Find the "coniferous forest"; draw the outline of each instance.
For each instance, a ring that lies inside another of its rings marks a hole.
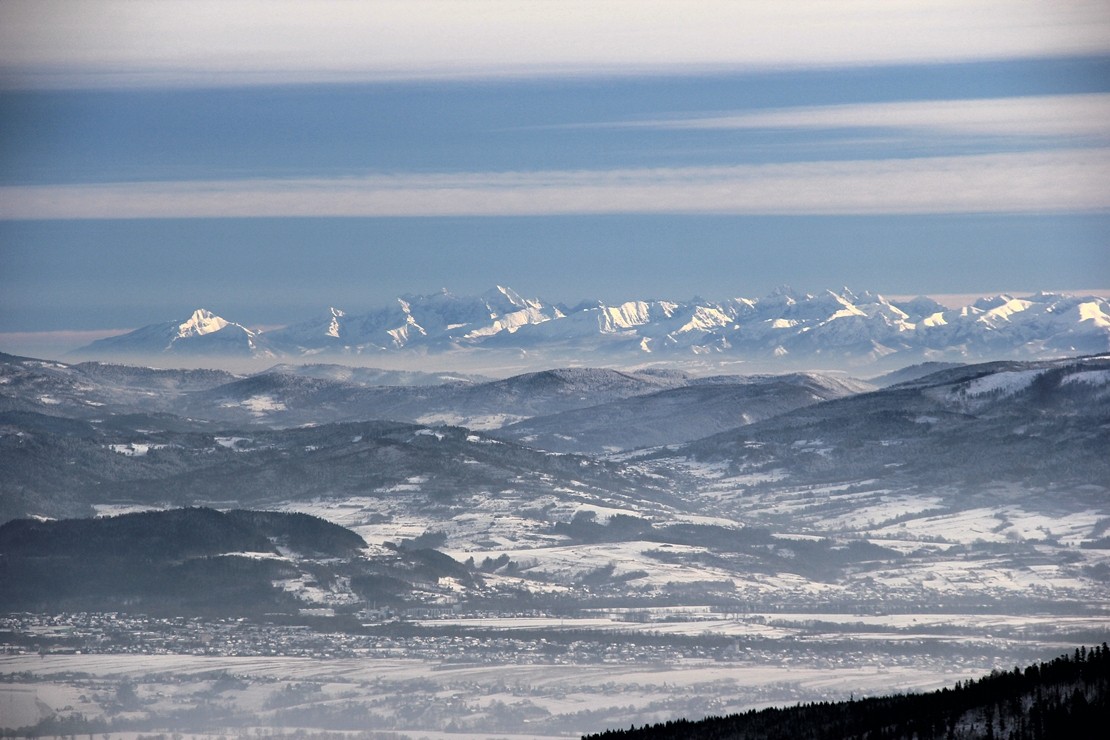
[[[584,740],[618,739],[625,740],[888,740],[915,738],[919,740],[1038,740],[1104,738],[1110,718],[1110,648],[1104,643],[1089,650],[1082,648],[1046,663],[991,674],[930,693],[879,697],[835,703],[823,702],[784,708],[770,708],[722,717],[711,717],[696,721],[681,720],[584,736]]]

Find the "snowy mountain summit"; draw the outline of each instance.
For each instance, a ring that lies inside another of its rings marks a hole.
[[[125,334],[98,340],[79,350],[81,354],[94,357],[103,356],[167,355],[268,357],[273,355],[258,341],[260,333],[225,319],[204,308],[198,308],[185,321],[175,320],[147,326]]]
[[[508,288],[500,286],[477,297],[460,297],[445,291],[430,295],[403,295],[391,304],[366,314],[354,315],[333,307],[318,319],[314,319],[266,334],[267,346],[276,352],[292,356],[330,352],[361,354],[399,350],[419,346],[441,349],[476,344],[503,333],[512,334],[523,326],[545,322],[563,316],[558,311],[536,300],[527,300]]]
[[[762,299],[736,298],[714,301],[632,300],[615,304],[595,300],[570,307],[521,296],[510,288],[499,286],[479,296],[457,296],[447,291],[426,295],[403,295],[383,307],[361,314],[332,307],[314,319],[265,333],[255,332],[200,308],[187,319],[148,326],[120,336],[100,340],[76,352],[82,355],[211,355],[257,357],[376,356],[386,354],[460,352],[496,349],[580,358],[593,362],[630,362],[703,357],[797,365],[817,360],[858,366],[883,361],[892,364],[939,360],[1026,359],[1110,352],[1110,302],[1106,298],[1041,292],[1025,297],[1002,295],[981,298],[965,306],[950,307],[923,296],[907,300],[890,300],[876,293],[842,290],[808,294],[781,287]]]
[[[180,325],[177,337],[179,339],[195,336],[200,336],[213,333],[223,329],[231,323],[205,309],[197,309],[188,320]]]

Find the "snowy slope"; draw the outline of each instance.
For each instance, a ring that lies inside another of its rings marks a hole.
[[[179,410],[184,394],[206,391],[236,380],[238,376],[219,370],[166,370],[92,362],[72,364],[17,357],[0,353],[0,412],[34,413],[79,419],[100,418],[114,414],[130,415],[163,413]]]
[[[182,321],[170,321],[144,327],[128,333],[98,340],[77,351],[82,356],[94,357],[158,355],[271,357],[270,351],[259,341],[259,334],[241,325],[227,320],[202,308],[194,311],[191,316]]]
[[[585,358],[592,363],[716,358],[773,363],[793,369],[807,369],[815,363],[858,366],[880,363],[887,368],[928,361],[976,361],[1001,358],[1028,359],[1110,352],[1110,301],[1103,297],[1040,293],[1024,297],[1004,295],[982,298],[962,307],[948,308],[924,297],[898,302],[871,292],[828,291],[810,295],[782,287],[762,299],[734,298],[721,301],[638,299],[618,303],[588,302],[570,308],[523,297],[508,288],[500,286],[480,296],[457,296],[447,292],[402,296],[389,305],[357,315],[333,307],[314,319],[262,334],[199,309],[186,320],[158,324],[90,344],[76,354],[103,356],[108,354],[277,356],[299,358],[327,356],[372,357],[402,353],[411,358],[446,352],[463,353],[494,349],[539,354],[547,366]]]
[[[1055,361],[986,363],[947,369],[870,393],[858,394],[799,409],[694,442],[673,452],[680,458],[702,463],[718,461],[733,475],[821,484],[858,479],[898,479],[926,490],[972,490],[1001,480],[1032,486],[1103,486],[1110,477],[1110,458],[1104,454],[1110,443],[1110,387],[1103,381],[1110,368],[1110,357],[1094,357]]]
[[[833,608],[855,615],[877,610],[1014,608],[1039,613],[1064,602],[1070,611],[1106,603],[1108,441],[1110,357],[1024,363],[1012,361],[949,367],[875,391],[841,378],[818,375],[695,379],[678,373],[567,369],[525,374],[501,381],[404,388],[354,385],[333,371],[271,372],[212,386],[221,377],[8,359],[0,398],[32,401],[0,415],[0,517],[75,514],[204,504],[218,508],[248,506],[311,513],[351,528],[381,553],[393,542],[440,549],[480,585],[463,585],[456,575],[418,576],[437,592],[478,599],[475,609],[504,609],[686,606],[734,611]],[[79,385],[118,383],[136,392],[166,384],[162,406],[186,411],[197,426],[178,430],[165,418],[113,416],[107,406],[69,416],[46,416],[48,408],[81,410]],[[536,428],[522,424],[495,434],[452,426],[387,422],[327,423],[329,413],[350,413],[361,393],[406,408],[473,419],[532,415]],[[535,447],[568,435],[571,444],[628,447],[661,433],[705,434],[747,412],[751,423],[687,444],[609,455],[565,454]],[[318,421],[303,428],[276,429],[240,424],[240,420],[287,418]],[[282,580],[288,593],[327,596],[328,590],[299,577]],[[189,410],[224,408],[234,423],[220,425]],[[535,434],[536,440],[497,438],[513,429]]]
[[[557,310],[536,300],[524,299],[509,288],[499,286],[480,296],[456,296],[445,291],[430,295],[404,295],[390,305],[366,314],[352,315],[333,307],[322,317],[269,333],[266,338],[269,347],[288,354],[310,354],[326,351],[354,354],[363,354],[425,346],[445,349],[460,343],[474,343],[502,333],[511,334],[523,326],[547,321],[561,316]]]

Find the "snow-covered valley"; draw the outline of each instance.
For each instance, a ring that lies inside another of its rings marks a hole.
[[[6,525],[0,528],[0,548],[11,565],[4,574],[0,706],[12,728],[79,714],[97,727],[152,729],[183,721],[214,736],[235,727],[369,729],[438,737],[567,737],[605,727],[900,690],[933,688],[1110,638],[1110,396],[1102,379],[1110,359],[1097,356],[1067,360],[928,367],[869,382],[827,375],[697,377],[679,373],[559,369],[499,380],[461,379],[382,387],[328,365],[248,376],[5,359],[0,387],[0,449]],[[148,512],[194,519],[205,550],[166,558],[148,556],[160,582],[127,575],[118,598],[66,578],[52,584],[50,560],[96,584],[115,548],[64,553],[103,540],[97,526],[125,527],[139,552],[176,551],[181,532]],[[636,429],[662,428],[669,436],[636,446]],[[175,582],[208,584],[208,599],[196,601]],[[60,538],[49,528],[74,522],[90,534]],[[434,414],[484,422],[469,428],[432,422]],[[389,421],[358,419],[373,408]]]

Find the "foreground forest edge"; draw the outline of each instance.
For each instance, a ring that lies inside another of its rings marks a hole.
[[[884,696],[830,704],[811,704],[779,709],[753,710],[745,714],[708,718],[695,722],[679,720],[625,731],[616,730],[585,736],[584,740],[704,740],[760,738],[764,740],[847,740],[851,738],[917,738],[923,740],[950,738],[1009,738],[1013,740],[1097,737],[1110,713],[1110,651],[1105,644],[1087,650],[1085,646],[1051,661],[971,680],[929,694]]]

